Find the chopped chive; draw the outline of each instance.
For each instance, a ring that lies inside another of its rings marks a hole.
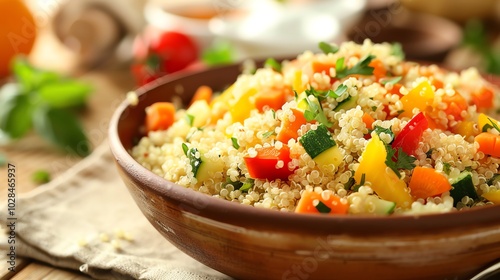
[[[273,130],[266,132],[262,134],[263,139],[264,139],[268,138],[274,134],[275,134],[275,131]]]

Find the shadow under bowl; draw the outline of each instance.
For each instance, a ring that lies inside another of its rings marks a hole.
[[[126,101],[115,111],[110,124],[109,137],[110,147],[120,174],[134,200],[144,215],[165,238],[190,256],[212,268],[238,279],[386,279],[466,279],[500,257],[500,206],[483,207],[466,211],[432,215],[375,217],[369,216],[330,216],[287,213],[246,206],[212,197],[172,183],[146,169],[133,159],[129,152],[140,136],[139,131],[144,119],[144,109],[155,102],[181,98],[186,104],[198,86],[204,84],[216,89],[222,89],[234,82],[240,72],[240,65],[232,65],[191,73],[182,73],[165,77],[137,90],[140,104],[132,106]]]

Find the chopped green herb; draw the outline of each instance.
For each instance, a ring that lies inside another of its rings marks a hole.
[[[348,190],[352,190],[351,189],[354,185],[355,184],[355,180],[354,177],[350,177],[347,183],[344,184],[344,189]]]
[[[397,113],[399,114],[401,114],[406,111],[404,110],[398,110]]]
[[[399,43],[393,43],[391,46],[391,55],[395,56],[401,59],[402,61],[405,57],[405,54],[403,50],[402,45]]]
[[[13,60],[12,69],[14,81],[0,86],[0,136],[0,142],[8,142],[22,138],[32,129],[47,141],[63,150],[84,157],[91,153],[91,145],[77,116],[75,110],[84,106],[92,89],[89,85],[62,76],[57,73],[34,68],[27,60],[20,56]]]
[[[306,94],[309,96],[305,99],[308,105],[308,109],[304,111],[304,116],[308,122],[309,121],[315,120],[317,121],[321,124],[323,124],[328,127],[331,127],[333,124],[329,122],[321,106],[321,102],[320,98],[316,95],[315,96],[316,91],[310,91],[306,90]],[[311,101],[309,98],[310,94],[316,98],[317,102]]]
[[[33,182],[34,182],[37,184],[43,184],[48,183],[51,179],[50,173],[48,171],[44,170],[38,170],[33,173],[32,178]]]
[[[186,114],[186,119],[187,123],[191,126],[193,126],[194,118],[196,118],[192,115],[188,114]]]
[[[254,179],[248,178],[239,189],[242,192],[248,192],[248,190],[252,188],[254,184]]]
[[[346,58],[342,57],[338,59],[337,58],[335,66],[336,72],[340,72],[345,70],[346,67],[344,62]]]
[[[333,53],[333,54],[337,52],[338,52],[339,48],[337,45],[324,42],[320,42],[318,46],[321,51],[326,54]]]
[[[393,85],[399,82],[402,78],[402,76],[395,76],[397,77],[387,78],[381,79],[380,83],[383,85],[384,85],[388,84]]]
[[[226,183],[232,185],[234,188],[236,190],[241,188],[243,184],[244,183],[240,181],[236,181],[234,182],[229,179],[231,178],[227,178],[226,181]]]
[[[434,150],[434,148],[430,148],[432,149],[428,149],[430,150],[426,152],[426,157],[429,158],[431,157]]]
[[[373,106],[371,107],[372,111],[376,111],[378,107],[377,106]]]
[[[493,185],[500,181],[500,174],[494,174],[487,182],[488,185]]]
[[[192,171],[195,177],[196,177],[197,174],[200,166],[201,166],[202,162],[201,158],[199,156],[199,152],[197,148],[192,148],[187,151],[187,156],[190,162],[191,168],[192,166]]]
[[[233,137],[231,137],[232,144],[235,149],[239,149],[240,147],[238,143],[238,142],[237,138]]]
[[[360,60],[357,64],[352,67],[352,68],[348,69],[345,67],[339,71],[337,71],[336,76],[338,78],[343,78],[353,74],[366,75],[372,75],[374,70],[374,68],[370,66],[369,67],[370,62],[376,57],[373,55],[368,55]]]
[[[264,64],[265,67],[268,67],[272,69],[277,72],[281,72],[282,68],[282,65],[273,58],[267,58]]]
[[[337,98],[341,96],[348,90],[347,86],[343,84],[339,85],[336,90],[330,90],[325,94],[328,96],[333,98]]]
[[[373,131],[378,135],[380,136],[381,133],[384,133],[390,136],[391,138],[391,142],[387,143],[388,144],[392,143],[393,139],[394,141],[395,136],[391,129],[392,126],[388,128],[386,128],[376,125],[373,130],[370,131],[370,134]]]
[[[320,213],[324,213],[326,214],[331,212],[331,208],[330,208],[323,203],[322,201],[318,201],[317,205],[315,205],[315,207]]]
[[[443,165],[443,170],[445,173],[445,174],[449,175],[451,171],[451,164],[447,162],[444,162]]]
[[[487,118],[489,122],[490,122],[492,127],[499,132],[500,132],[500,128],[496,123],[496,122],[491,119],[489,117]]]
[[[356,192],[358,191],[361,186],[364,186],[365,182],[366,178],[365,180],[366,174],[364,173],[362,173],[361,178],[359,184],[353,186],[352,190]]]
[[[405,153],[400,146],[397,151],[391,147],[391,146],[386,144],[387,157],[385,161],[386,165],[394,171],[399,178],[401,178],[401,173],[400,175],[399,169],[413,170],[416,166],[415,164],[416,158]],[[396,157],[396,152],[398,153]]]
[[[263,139],[269,138],[271,136],[275,134],[275,131],[273,130],[269,131],[268,131],[262,134]]]
[[[188,155],[188,151],[189,149],[186,143],[182,143],[182,147],[183,151],[186,156]]]
[[[271,111],[273,119],[276,119],[276,111],[273,109],[271,109]]]

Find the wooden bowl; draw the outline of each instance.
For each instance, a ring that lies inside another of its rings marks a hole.
[[[170,100],[175,95],[187,102],[198,85],[206,84],[220,90],[234,81],[241,70],[239,64],[192,73],[174,75],[160,79],[155,83],[139,89],[139,104],[133,107],[126,101],[115,111],[110,124],[109,143],[120,174],[139,208],[155,228],[170,242],[195,259],[221,272],[239,279],[399,279],[466,279],[500,257],[500,206],[483,207],[466,211],[431,215],[378,217],[305,215],[254,208],[212,197],[172,183],[152,173],[135,161],[128,153],[139,137],[139,128],[143,122],[146,107],[154,102]]]

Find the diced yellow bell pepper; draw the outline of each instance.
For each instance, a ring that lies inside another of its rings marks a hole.
[[[493,124],[498,125],[496,126],[500,127],[500,122],[497,120],[486,115],[482,113],[481,112],[478,116],[478,127],[480,132],[486,132],[485,127],[486,126],[494,127],[493,126]]]
[[[465,137],[466,139],[472,136],[472,137],[476,136],[479,132],[477,128],[476,126],[475,128],[475,122],[471,121],[462,121],[458,123],[453,127],[451,129],[453,133],[459,134]]]
[[[297,70],[294,72],[294,76],[292,85],[292,89],[298,93],[299,94],[305,90],[305,88],[302,82],[302,70]]]
[[[483,197],[489,201],[493,202],[495,204],[500,205],[500,190],[497,189],[497,190],[490,191],[486,193],[485,193],[481,196]]]
[[[400,101],[402,102],[404,111],[399,115],[400,118],[405,117],[411,118],[413,115],[413,109],[418,108],[422,113],[428,106],[432,106],[434,99],[435,93],[431,85],[428,81],[423,81],[409,92],[406,96],[401,97]]]
[[[233,92],[234,84],[230,86],[224,91],[224,92],[217,96],[211,101],[209,105],[211,110],[212,119],[212,123],[216,123],[219,118],[220,120],[229,109],[229,101],[233,96]]]
[[[360,183],[364,173],[365,181],[366,181],[371,183],[371,187],[382,199],[395,202],[397,206],[404,208],[409,208],[413,201],[405,182],[399,178],[391,169],[387,168],[385,161],[387,156],[387,152],[384,144],[377,135],[373,135],[367,144],[365,149],[362,154],[362,159],[354,175],[356,182]]]
[[[247,90],[234,104],[230,105],[229,111],[232,117],[233,122],[239,122],[243,123],[245,119],[247,119],[250,115],[251,111],[256,108],[255,103],[250,99],[257,93],[257,89],[253,88],[252,88],[248,90]]]

